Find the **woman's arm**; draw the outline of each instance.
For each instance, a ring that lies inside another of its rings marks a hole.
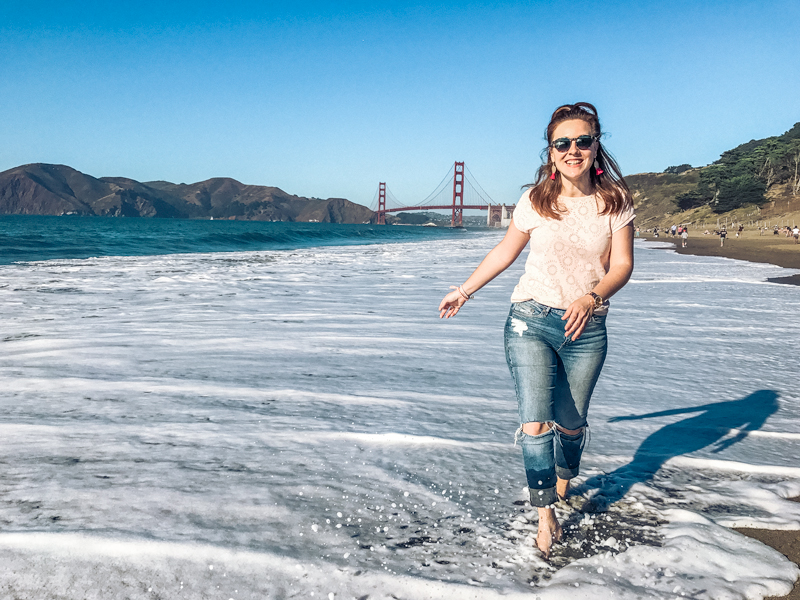
[[[658,418],[666,416],[670,416],[713,409],[713,405],[704,405],[702,406],[690,407],[666,410],[638,415],[633,415],[613,417],[607,420],[612,423],[629,420],[635,420],[651,418]]]
[[[467,294],[471,295],[481,288],[510,266],[516,259],[530,240],[530,234],[522,232],[514,226],[513,218],[504,237],[496,247],[491,250],[472,274],[464,283],[462,287]],[[439,306],[440,318],[449,318],[457,313],[466,301],[464,297],[458,290],[454,290],[443,299]]]
[[[629,281],[633,268],[633,222],[612,233],[609,263],[609,268],[606,274],[592,291],[605,299],[609,298],[621,289]],[[562,320],[566,320],[565,331],[565,336],[572,336],[572,340],[577,340],[582,333],[593,311],[594,299],[588,294],[576,300],[568,307]]]

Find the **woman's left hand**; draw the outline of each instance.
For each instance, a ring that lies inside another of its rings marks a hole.
[[[577,340],[583,332],[594,311],[594,298],[588,294],[578,299],[569,305],[562,319],[568,321],[565,325],[565,337],[571,336],[573,341]]]

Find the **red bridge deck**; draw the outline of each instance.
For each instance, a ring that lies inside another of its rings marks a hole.
[[[442,209],[452,209],[454,205],[432,205],[412,207],[392,208],[384,209],[384,212],[397,212],[417,210]],[[472,209],[487,210],[489,205],[458,205],[459,208],[466,209]]]

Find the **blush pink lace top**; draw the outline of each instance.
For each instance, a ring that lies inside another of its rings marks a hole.
[[[533,299],[540,303],[554,308],[565,309],[575,300],[592,290],[608,271],[612,234],[632,221],[635,215],[631,206],[617,215],[599,215],[603,201],[594,195],[579,198],[559,197],[559,202],[567,211],[560,220],[541,217],[533,208],[526,189],[513,212],[513,225],[522,232],[530,234],[530,249],[524,272],[511,297],[511,302],[520,302]],[[607,308],[596,310],[594,314],[605,314]]]

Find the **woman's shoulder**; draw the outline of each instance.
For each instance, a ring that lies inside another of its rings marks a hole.
[[[516,210],[520,210],[526,212],[538,215],[538,214],[534,207],[531,195],[533,189],[529,187],[524,189],[521,195],[516,204]]]
[[[596,194],[598,210],[598,218],[606,218],[612,234],[626,226],[634,220],[635,216],[632,199],[626,190],[618,189],[622,196],[618,196],[616,202],[612,203],[613,209],[606,213],[606,204],[599,189]]]
[[[533,187],[525,187],[522,192],[520,197],[517,202],[517,206],[524,204],[531,205],[530,195]]]
[[[530,188],[526,188],[523,192],[517,203],[512,216],[515,226],[522,232],[528,233],[540,224],[541,217],[534,208],[530,196]]]

